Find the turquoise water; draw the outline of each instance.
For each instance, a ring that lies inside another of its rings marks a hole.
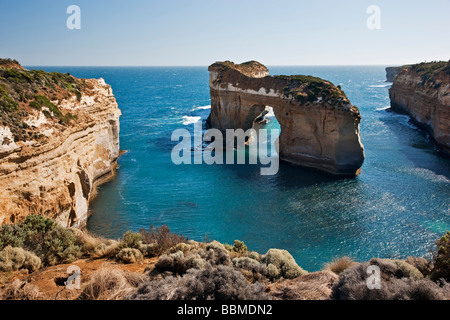
[[[340,84],[353,104],[359,107],[362,117],[361,130],[366,156],[361,175],[354,179],[341,180],[282,163],[276,176],[260,176],[259,166],[241,165],[172,165],[170,154],[175,143],[170,141],[172,130],[180,128],[192,129],[194,125],[184,125],[193,117],[208,117],[210,102],[207,67],[114,68],[94,67],[46,67],[42,70],[68,72],[78,77],[93,78],[103,77],[112,87],[122,112],[120,137],[122,149],[128,151],[119,160],[119,170],[114,180],[100,187],[99,195],[91,205],[92,215],[88,222],[88,229],[97,234],[109,237],[119,237],[126,231],[166,224],[173,231],[200,241],[207,233],[211,239],[231,243],[236,239],[244,240],[250,249],[263,253],[270,248],[283,248],[292,253],[299,265],[310,271],[317,270],[334,257],[349,255],[358,260],[365,260],[372,257],[403,258],[409,255],[427,255],[435,240],[450,228],[450,161],[438,155],[423,133],[408,121],[407,117],[389,111],[388,85],[385,81],[385,72],[382,66],[364,67],[271,67],[271,74],[311,74],[331,81],[336,85]],[[277,128],[276,119],[270,125]]]

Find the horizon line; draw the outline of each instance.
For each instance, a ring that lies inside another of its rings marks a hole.
[[[208,67],[211,65],[49,65],[31,64],[21,65],[27,67],[138,67],[196,67]],[[302,64],[296,65],[274,65],[268,64],[267,67],[330,67],[334,66],[347,67],[370,66],[398,66],[405,65],[405,63],[394,63],[392,64],[308,64],[300,65]]]

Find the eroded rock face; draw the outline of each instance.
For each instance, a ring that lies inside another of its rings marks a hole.
[[[53,218],[62,225],[78,227],[84,225],[88,217],[89,202],[95,194],[96,186],[113,175],[119,153],[119,118],[121,114],[111,89],[103,79],[84,80],[86,88],[78,102],[76,95],[53,101],[63,114],[70,113],[78,118],[69,125],[64,125],[44,115],[42,110],[31,109],[23,122],[28,125],[28,129],[43,137],[37,140],[16,141],[8,126],[0,126],[0,224],[16,222],[31,214],[37,214]]]
[[[429,133],[434,140],[441,151],[445,154],[450,155],[450,62],[438,62],[418,64],[404,70],[396,76],[393,84],[389,91],[391,102],[391,108],[395,111],[409,115],[416,124]]]
[[[395,77],[404,69],[408,67],[409,66],[401,66],[399,67],[388,67],[384,70],[386,70],[386,81],[389,82],[394,82]]]
[[[364,149],[361,143],[359,126],[361,117],[357,108],[351,104],[343,92],[332,84],[324,80],[309,76],[285,76],[269,77],[267,68],[254,61],[238,65],[228,61],[216,63],[210,66],[211,113],[208,121],[211,127],[224,131],[228,129],[241,129],[246,130],[252,127],[255,120],[265,110],[266,106],[271,106],[281,127],[281,134],[279,140],[279,151],[280,159],[299,165],[312,168],[338,176],[356,176],[359,172],[364,160]]]

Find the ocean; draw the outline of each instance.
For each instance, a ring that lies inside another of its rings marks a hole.
[[[128,230],[137,231],[144,227],[166,225],[173,231],[195,240],[212,239],[232,244],[235,239],[243,240],[249,249],[264,253],[270,248],[286,249],[293,255],[299,265],[310,272],[318,270],[335,257],[350,256],[360,262],[374,257],[389,258],[405,258],[409,256],[428,256],[437,238],[450,229],[450,160],[440,156],[429,142],[428,137],[411,123],[408,117],[391,112],[388,91],[390,83],[385,82],[385,66],[294,66],[289,67],[269,67],[270,74],[301,74],[318,76],[341,86],[350,100],[361,111],[361,138],[365,148],[366,159],[359,176],[353,179],[338,179],[281,162],[278,174],[271,176],[261,176],[259,165],[174,165],[171,160],[171,152],[176,142],[171,141],[172,130],[184,128],[193,131],[193,122],[205,121],[210,111],[209,76],[207,67],[26,67],[48,71],[68,72],[79,78],[103,78],[112,88],[122,113],[120,137],[121,149],[128,151],[119,158],[119,168],[115,179],[101,186],[97,197],[91,204],[91,215],[87,227],[92,233],[116,239]],[[276,119],[272,118],[269,128],[279,128]]]

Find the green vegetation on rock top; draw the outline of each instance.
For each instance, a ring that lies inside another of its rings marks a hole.
[[[430,80],[434,80],[436,76],[437,76],[441,73],[445,74],[450,75],[450,59],[448,62],[444,61],[426,62],[424,62],[417,64],[411,66],[411,70],[412,70],[421,76],[424,83]]]
[[[289,76],[285,75],[280,75],[273,78],[287,80],[292,83],[284,88],[284,93],[286,96],[293,95],[297,101],[304,103],[307,102],[315,102],[319,97],[324,100],[331,101],[348,100],[345,94],[339,86],[336,87],[330,82],[320,78],[308,75],[293,75]]]
[[[21,67],[19,63],[15,60],[9,59],[0,59],[0,125],[9,127],[14,137],[14,141],[37,139],[41,136],[34,133],[24,122],[29,113],[32,112],[30,108],[42,110],[46,117],[54,119],[61,124],[65,125],[69,123],[71,119],[76,119],[76,117],[69,113],[63,114],[59,109],[51,100],[59,100],[66,99],[75,95],[80,102],[82,93],[86,86],[84,81],[75,78],[69,74],[65,74],[57,72],[47,72],[40,70],[27,70]]]

